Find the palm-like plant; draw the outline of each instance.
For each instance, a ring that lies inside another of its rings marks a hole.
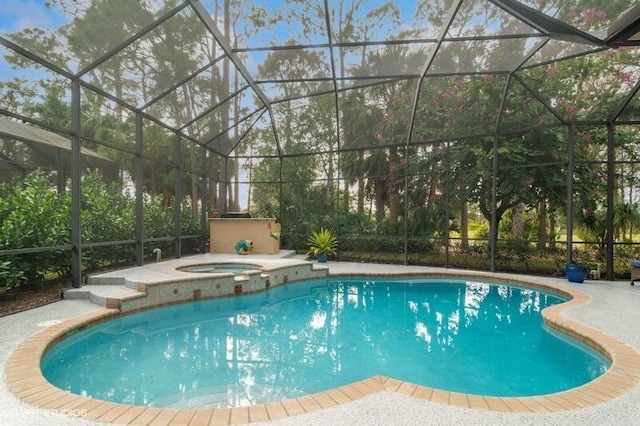
[[[322,228],[317,232],[313,230],[307,241],[309,249],[307,254],[312,257],[316,257],[318,254],[335,255],[337,248],[337,239],[329,229]]]

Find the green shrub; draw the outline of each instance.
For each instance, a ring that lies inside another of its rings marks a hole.
[[[16,264],[9,260],[0,261],[0,290],[5,289],[9,289],[17,287],[25,281],[24,273],[22,269]]]
[[[0,211],[1,226],[0,231],[0,246],[9,249],[60,246],[67,245],[71,243],[70,210],[70,196],[64,193],[60,194],[50,185],[48,176],[43,172],[36,172],[27,176],[21,184],[9,189],[5,186],[1,191],[4,195]],[[70,253],[62,250],[26,255],[15,255],[2,262],[11,262],[5,269],[3,287],[9,288],[40,283],[47,273],[66,274],[70,271]]]
[[[82,195],[81,230],[83,243],[92,243],[129,240],[135,236],[135,199],[127,194],[123,194],[118,184],[105,184],[99,172],[92,172],[84,175],[81,183]],[[96,270],[105,265],[118,264],[130,261],[135,258],[134,245],[112,245],[87,248],[83,249],[83,266],[90,270]]]
[[[40,248],[71,245],[71,198],[69,193],[58,193],[46,173],[38,171],[28,175],[20,185],[0,184],[0,246],[6,249]],[[135,238],[135,223],[136,199],[127,193],[123,193],[119,184],[105,184],[99,172],[91,172],[83,175],[81,186],[81,238],[83,243],[96,243],[131,240]],[[27,285],[37,285],[52,274],[60,277],[68,275],[71,269],[71,256],[68,250],[51,250],[35,254],[13,255],[0,258],[0,289],[7,289]],[[175,232],[173,201],[157,197],[146,199],[143,210],[144,238],[171,238]],[[135,259],[135,244],[126,243],[82,248],[82,267],[89,270],[98,270],[107,266],[128,263]],[[200,219],[192,214],[191,205],[185,201],[182,206],[181,215],[182,232],[186,235],[200,235]],[[174,240],[146,243],[144,249],[148,256],[155,247],[160,247],[165,254],[170,256],[174,251]],[[187,240],[186,249],[194,251],[202,245],[199,237]]]

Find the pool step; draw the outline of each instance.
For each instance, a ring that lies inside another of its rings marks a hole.
[[[107,301],[114,298],[119,299],[133,297],[144,297],[144,295],[123,285],[113,284],[94,284],[90,285],[86,285],[80,288],[75,288],[64,291],[64,299],[88,299],[93,303],[102,306],[107,307]]]

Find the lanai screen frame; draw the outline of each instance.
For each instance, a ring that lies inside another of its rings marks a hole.
[[[137,264],[142,265],[144,257],[143,248],[144,242],[142,217],[143,199],[142,178],[143,174],[143,121],[148,120],[174,134],[176,152],[186,142],[198,145],[202,150],[221,157],[228,163],[234,148],[242,138],[233,145],[219,146],[213,144],[231,130],[228,126],[204,141],[189,136],[185,130],[190,123],[179,126],[172,126],[147,112],[148,108],[165,95],[180,88],[211,63],[178,81],[144,105],[134,105],[93,84],[86,78],[92,71],[184,10],[191,10],[224,52],[224,61],[228,61],[247,83],[240,91],[250,89],[257,97],[262,106],[245,117],[248,121],[255,116],[266,116],[272,126],[277,156],[281,161],[289,155],[282,150],[273,106],[292,99],[271,100],[261,87],[270,83],[286,83],[287,80],[256,80],[240,58],[240,54],[263,49],[233,48],[211,17],[211,12],[198,0],[188,0],[180,3],[129,38],[74,73],[19,45],[4,36],[0,36],[0,44],[69,81],[71,88],[71,112],[72,124],[70,129],[57,128],[2,108],[0,113],[7,117],[27,122],[69,136],[72,142],[71,165],[71,193],[72,199],[71,244],[67,246],[31,249],[3,250],[0,254],[16,254],[55,250],[70,250],[72,261],[72,284],[78,288],[82,282],[82,248],[102,245],[83,243],[81,236],[81,179],[82,91],[86,90],[100,95],[134,114],[136,123],[135,150],[137,183],[136,194],[137,212],[135,237],[124,243],[135,243]],[[527,68],[526,62],[549,40],[564,40],[594,46],[591,50],[575,56],[587,55],[601,50],[640,45],[635,36],[640,29],[640,4],[634,7],[612,24],[607,36],[598,36],[585,32],[513,0],[489,0],[487,1],[535,29],[541,41],[537,49],[532,49],[530,55],[509,71],[487,72],[481,74],[507,75],[508,81],[517,80],[526,87],[515,72]],[[397,146],[406,152],[412,146],[435,141],[416,142],[412,139],[418,112],[418,103],[423,85],[427,79],[438,50],[443,43],[452,41],[447,37],[448,30],[461,7],[471,1],[458,0],[453,2],[443,26],[435,38],[411,41],[433,43],[435,47],[417,74],[386,74],[384,78],[372,76],[364,79],[359,87],[371,87],[395,80],[417,80],[406,137],[403,143]],[[604,119],[595,121],[568,121],[558,115],[559,123],[538,128],[565,127],[569,135],[567,162],[568,176],[572,175],[574,161],[575,125],[605,126],[607,130],[607,206],[613,206],[614,166],[615,162],[614,131],[616,125],[639,125],[637,120],[624,121],[619,118],[640,88],[639,80],[616,110]],[[339,77],[333,52],[337,49],[348,46],[393,46],[399,41],[338,43],[332,38],[330,2],[325,0],[321,3],[324,7],[327,39],[325,43],[296,46],[302,49],[326,48],[331,54],[331,76],[325,80],[332,85],[332,89],[311,94],[311,96],[333,95],[335,104],[335,122],[340,122],[339,94],[345,90],[340,84],[344,77]],[[567,262],[571,262],[572,250],[572,179],[567,178]],[[607,279],[613,279],[613,210],[608,207]],[[181,242],[185,236],[181,235],[179,205],[175,206],[175,257],[181,257]],[[207,183],[212,180],[208,174],[207,155],[203,155],[201,170],[203,204],[207,204]],[[495,250],[497,235],[494,198],[490,240],[492,265],[490,269],[495,270]],[[226,210],[226,188],[229,182],[221,181],[218,210]],[[505,134],[496,125],[492,132],[481,136],[493,138],[497,149],[498,139]],[[175,198],[180,199],[180,173],[176,173]],[[408,252],[407,241],[409,236],[405,219],[405,240],[404,259],[407,264]],[[338,162],[342,151],[340,130],[336,134]],[[466,43],[487,40],[484,36],[463,38]],[[493,174],[495,195],[495,179],[499,166],[494,154]],[[184,168],[176,154],[173,166],[179,171]],[[438,76],[470,75],[458,72],[440,72]],[[202,230],[206,231],[206,213],[203,209],[201,218]],[[543,104],[548,104],[533,89],[530,94]],[[509,39],[509,35],[490,37],[494,40]],[[202,235],[203,251],[207,235]],[[204,114],[221,105],[213,105]],[[547,105],[550,111],[554,112],[553,106]],[[448,143],[450,139],[444,139],[440,142]]]

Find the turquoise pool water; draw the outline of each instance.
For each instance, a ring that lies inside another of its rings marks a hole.
[[[543,327],[540,313],[545,307],[562,302],[558,297],[530,289],[456,280],[353,278],[315,280],[277,287],[269,291],[240,297],[209,300],[156,309],[119,318],[76,333],[50,350],[42,360],[42,372],[51,383],[70,392],[119,403],[182,408],[189,407],[207,408],[250,405],[318,392],[380,374],[415,383],[447,390],[494,396],[521,396],[551,393],[579,386],[601,375],[608,367],[608,362],[597,353],[548,331]]]

